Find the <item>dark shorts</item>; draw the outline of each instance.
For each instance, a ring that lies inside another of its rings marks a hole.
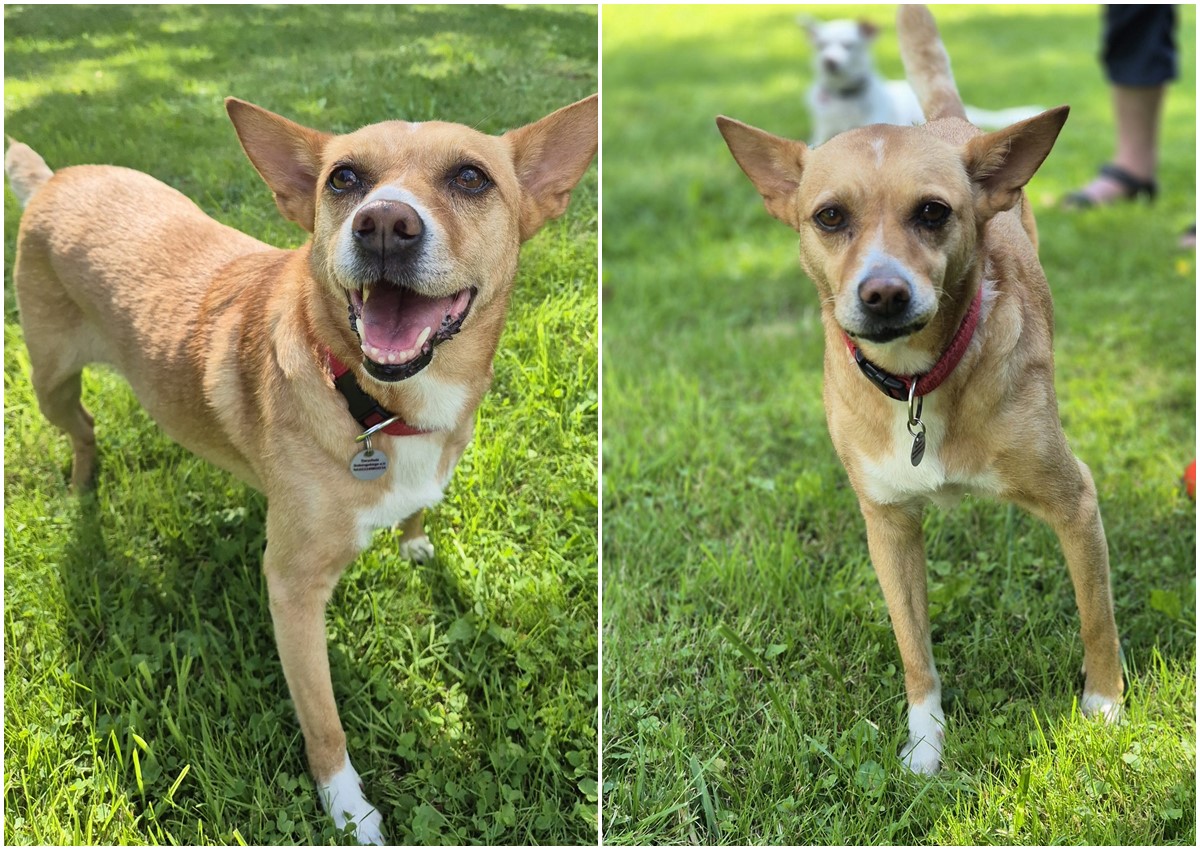
[[[1177,11],[1174,5],[1106,5],[1104,9],[1104,29],[1101,56],[1109,81],[1114,84],[1128,86],[1158,86],[1178,77],[1178,53],[1175,37],[1177,22]]]

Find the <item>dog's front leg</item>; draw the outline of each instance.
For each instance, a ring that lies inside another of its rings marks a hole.
[[[923,511],[919,506],[877,505],[863,498],[861,505],[866,522],[869,551],[885,598],[904,668],[909,711],[909,739],[901,753],[902,760],[913,771],[926,774],[935,773],[940,767],[944,729],[944,717],[941,704],[940,682],[932,654],[927,601],[926,570],[921,520]]]
[[[325,607],[340,573],[355,554],[335,545],[323,545],[318,535],[309,535],[312,529],[320,526],[279,520],[280,514],[268,510],[268,543],[264,559],[270,607],[280,659],[304,737],[309,765],[325,808],[339,828],[353,822],[359,844],[385,844],[381,815],[363,794],[359,777],[350,761],[332,687],[325,631]]]

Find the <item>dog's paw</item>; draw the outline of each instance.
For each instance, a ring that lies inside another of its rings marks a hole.
[[[360,779],[347,754],[344,766],[325,783],[319,783],[319,793],[323,806],[340,830],[350,823],[357,842],[361,845],[372,845],[381,846],[387,843],[382,828],[382,818],[379,812],[363,795]]]
[[[403,539],[399,545],[399,554],[405,558],[419,564],[427,563],[434,558],[435,552],[433,545],[427,536],[422,535],[409,539]]]
[[[1096,694],[1085,694],[1080,705],[1080,709],[1085,717],[1097,717],[1108,723],[1116,723],[1120,718],[1122,709],[1120,701]]]
[[[944,735],[945,720],[938,695],[910,706],[908,723],[909,727],[909,740],[902,750],[900,756],[905,766],[915,773],[927,775],[937,773],[940,767]]]
[[[932,740],[926,737],[914,741],[910,739],[901,751],[900,756],[905,766],[914,773],[925,775],[931,775],[936,773],[940,770],[941,754],[940,736],[936,736],[939,740]]]

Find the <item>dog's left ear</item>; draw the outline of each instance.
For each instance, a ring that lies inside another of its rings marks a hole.
[[[316,190],[319,181],[323,150],[331,136],[305,127],[248,102],[229,97],[224,104],[246,154],[273,193],[278,207],[284,216],[311,233],[314,229]]]
[[[571,192],[583,175],[598,149],[598,95],[593,95],[556,111],[536,122],[505,133],[502,138],[508,142],[512,153],[514,166],[522,191],[520,214],[520,239],[524,241],[532,237],[545,222],[559,216],[566,210]]]
[[[1047,111],[998,131],[974,137],[966,145],[963,152],[963,161],[969,177],[979,191],[976,203],[976,214],[980,221],[985,221],[1000,212],[1010,209],[1018,202],[1022,190],[1048,155],[1067,118],[1069,107],[1062,106]]]
[[[879,33],[879,27],[866,19],[861,19],[857,22],[860,35],[867,41],[871,41],[875,39]]]

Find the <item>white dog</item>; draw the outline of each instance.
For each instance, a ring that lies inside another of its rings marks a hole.
[[[810,89],[808,100],[814,131],[811,143],[815,146],[844,131],[872,124],[912,125],[924,123],[925,119],[916,96],[908,82],[884,80],[874,68],[870,47],[879,31],[875,25],[865,21],[840,20],[824,22],[802,17],[797,21],[807,32],[815,48],[814,61],[815,81]],[[1001,128],[1044,111],[1037,106],[1019,107],[998,111],[989,111],[966,106],[968,121],[982,128]]]

